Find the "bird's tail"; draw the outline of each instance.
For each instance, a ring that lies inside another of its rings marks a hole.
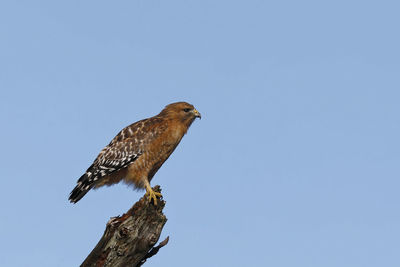
[[[90,189],[94,186],[94,182],[92,178],[92,173],[88,171],[85,174],[80,177],[75,188],[71,191],[69,198],[70,203],[77,203]]]

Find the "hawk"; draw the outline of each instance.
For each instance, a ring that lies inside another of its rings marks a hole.
[[[153,191],[150,185],[151,180],[155,174],[175,149],[190,126],[196,118],[201,118],[201,114],[191,104],[184,102],[177,102],[167,105],[158,115],[134,123],[128,126],[119,132],[105,148],[101,151],[92,164],[82,176],[78,179],[77,184],[70,194],[69,201],[73,203],[77,202],[92,188],[96,189],[105,185],[109,186],[121,181],[140,189],[145,188],[149,201],[153,200],[157,205],[157,197],[161,197],[160,193]]]

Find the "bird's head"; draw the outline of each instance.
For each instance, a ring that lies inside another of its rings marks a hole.
[[[166,116],[170,118],[178,120],[190,126],[190,125],[196,118],[200,118],[201,120],[201,115],[194,107],[194,106],[186,102],[177,102],[168,105],[161,111],[160,115]]]

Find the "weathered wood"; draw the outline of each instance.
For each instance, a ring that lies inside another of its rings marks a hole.
[[[135,267],[140,266],[149,258],[157,253],[159,249],[168,243],[169,236],[157,246],[155,245],[159,239],[162,229],[167,220],[162,211],[165,205],[165,200],[158,200],[156,206],[145,197],[142,197],[139,201],[135,203],[129,211],[121,216],[112,218],[107,222],[106,229],[102,237],[96,246],[81,265],[81,267],[105,267],[110,266],[114,267],[131,266]],[[160,186],[156,186],[152,189],[157,192],[161,192]]]

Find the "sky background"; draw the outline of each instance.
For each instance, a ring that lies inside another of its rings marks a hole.
[[[98,241],[110,217],[122,214],[144,194],[122,184],[90,192],[75,206],[66,201],[76,182],[104,146],[124,127],[138,120],[155,115],[168,103],[185,100],[191,103],[202,113],[202,120],[196,120],[174,153],[152,180],[152,185],[160,184],[167,203],[164,212],[168,219],[160,239],[170,236],[170,243],[144,266],[239,267],[243,266],[306,267],[339,267],[400,266],[400,179],[400,68],[399,1],[181,1],[141,0],[119,1],[5,1],[0,2],[0,93],[1,185],[0,256],[3,266],[79,266]]]

